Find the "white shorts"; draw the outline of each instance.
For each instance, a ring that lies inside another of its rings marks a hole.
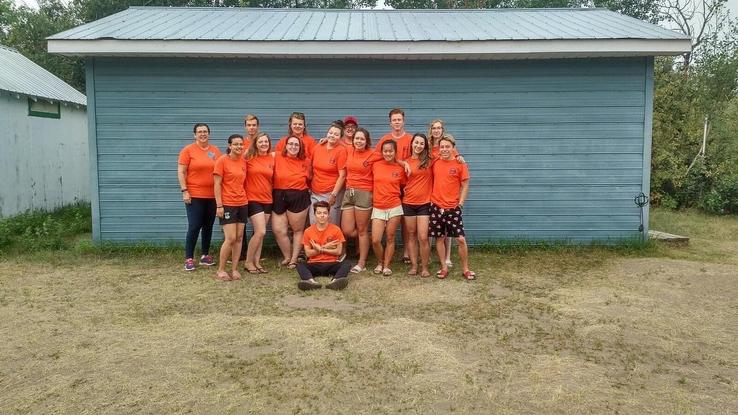
[[[372,211],[371,219],[379,219],[384,221],[388,221],[390,219],[394,217],[401,216],[403,215],[403,209],[401,205],[388,209],[381,209],[374,207]]]

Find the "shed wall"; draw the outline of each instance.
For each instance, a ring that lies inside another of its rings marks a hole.
[[[79,201],[88,201],[90,196],[88,160],[87,121],[85,109],[67,105],[61,105],[61,119],[33,117],[28,115],[28,102],[25,96],[20,97],[4,94],[0,94],[0,166],[0,177],[2,181],[0,188],[0,217],[8,217],[30,209],[41,209],[48,210]]]
[[[243,133],[242,118],[245,113],[256,113],[262,121],[262,128],[276,140],[286,132],[287,117],[292,110],[306,112],[311,135],[322,137],[329,122],[352,113],[375,139],[388,131],[387,112],[392,107],[405,107],[408,132],[425,131],[432,118],[443,118],[471,167],[471,190],[465,212],[467,235],[473,242],[515,238],[580,242],[638,236],[639,212],[632,199],[644,188],[644,126],[651,113],[647,80],[652,79],[650,58],[507,61],[447,61],[421,62],[270,60],[95,58],[94,63],[94,97],[87,96],[94,105],[97,169],[99,192],[99,235],[102,240],[182,240],[187,225],[176,177],[176,158],[180,148],[192,141],[191,129],[194,122],[206,122],[212,127],[211,141],[223,149],[226,136],[235,132]]]

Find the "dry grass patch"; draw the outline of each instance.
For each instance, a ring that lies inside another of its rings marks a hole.
[[[183,273],[179,252],[59,252],[0,258],[0,413],[361,413],[737,413],[738,357],[734,348],[738,324],[738,263],[732,262],[737,253],[705,238],[701,248],[661,246],[644,250],[614,250],[601,247],[509,250],[472,253],[472,262],[480,280],[472,283],[462,281],[456,268],[448,281],[405,277],[406,268],[398,265],[390,278],[365,274],[354,276],[346,291],[298,292],[295,273],[273,267],[270,275],[245,275],[243,282],[214,282],[211,270]],[[719,226],[738,226],[735,219]]]

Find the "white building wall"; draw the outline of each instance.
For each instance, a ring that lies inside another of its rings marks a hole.
[[[28,102],[25,96],[18,97],[5,93],[0,95],[0,217],[8,217],[29,209],[40,209],[51,210],[80,200],[89,201],[89,165],[86,109],[62,104],[60,119],[33,117],[28,115]]]

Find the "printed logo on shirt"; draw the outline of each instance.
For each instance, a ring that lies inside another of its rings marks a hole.
[[[454,176],[458,174],[458,170],[456,168],[452,167],[450,168],[449,169],[449,175]]]
[[[212,151],[208,151],[207,156],[211,159],[215,159],[215,153]]]
[[[368,168],[370,164],[368,161],[368,159],[366,160],[364,160],[362,164],[363,167]]]
[[[335,158],[330,158],[329,160],[329,164],[332,165],[336,165],[336,163],[337,163]]]
[[[392,172],[392,177],[395,178],[400,178],[400,173],[398,172]]]

